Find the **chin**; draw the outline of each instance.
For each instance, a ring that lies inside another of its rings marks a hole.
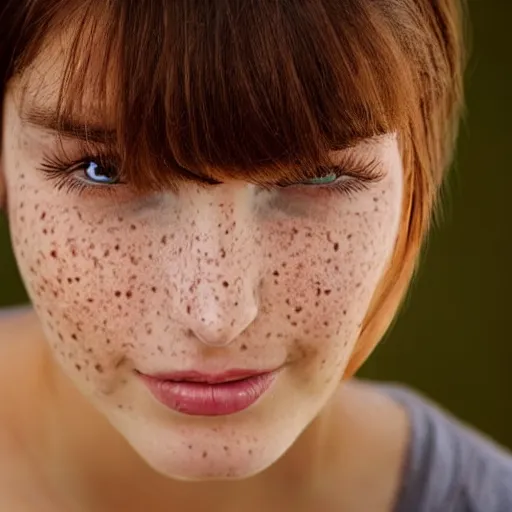
[[[197,449],[192,445],[165,447],[153,440],[151,444],[133,443],[132,446],[152,469],[162,475],[176,480],[193,482],[204,481],[240,480],[252,477],[266,470],[278,459],[281,453],[270,454],[270,450],[255,446],[249,451],[244,447],[235,445],[225,450],[222,443],[213,443],[209,446],[201,442],[201,448]]]
[[[240,480],[252,477],[266,470],[280,458],[296,439],[297,435],[287,435],[283,428],[278,436],[270,424],[262,430],[254,425],[233,425],[229,420],[213,424],[208,422],[179,427],[157,426],[153,424],[127,421],[115,426],[143,461],[157,473],[176,480],[193,482],[204,481]]]

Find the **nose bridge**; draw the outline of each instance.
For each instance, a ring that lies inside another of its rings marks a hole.
[[[257,315],[258,310],[257,283],[259,279],[258,259],[256,250],[257,240],[257,229],[240,194],[233,192],[211,201],[211,197],[201,203],[201,207],[193,209],[195,213],[190,234],[189,254],[185,254],[179,285],[180,303],[180,315],[186,326],[203,343],[214,346],[222,346],[230,343],[251,324]]]

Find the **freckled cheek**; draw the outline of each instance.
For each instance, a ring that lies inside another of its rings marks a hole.
[[[314,373],[320,368],[327,373],[335,370],[349,353],[356,339],[373,293],[392,250],[396,234],[392,222],[384,223],[380,212],[353,211],[350,215],[333,216],[321,224],[292,221],[268,237],[267,254],[271,267],[267,280],[267,312],[272,324],[281,326],[275,334],[284,337],[294,337],[298,356]]]

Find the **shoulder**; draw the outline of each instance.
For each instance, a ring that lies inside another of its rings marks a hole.
[[[38,490],[37,477],[26,450],[29,437],[24,427],[33,407],[27,396],[25,383],[30,380],[33,367],[35,348],[37,344],[39,328],[36,318],[29,307],[19,307],[0,310],[0,511],[21,512],[40,510],[50,510],[42,506],[41,494]]]
[[[29,332],[27,328],[33,323],[35,317],[32,308],[26,305],[4,308],[0,308],[0,351],[6,350],[8,349],[8,345],[13,343],[19,338],[28,336]]]
[[[23,307],[9,310],[0,310],[0,450],[5,451],[6,444],[9,448],[14,449],[16,434],[20,432],[20,422],[24,421],[30,406],[30,397],[27,391],[29,382],[34,378],[35,361],[38,351],[39,329],[37,320],[30,308]],[[4,440],[9,439],[8,443]]]
[[[421,395],[401,386],[385,386],[381,388],[404,405],[410,413],[412,431],[408,457],[404,470],[402,489],[397,512],[415,510],[422,512],[510,512],[512,508],[512,454],[506,449],[462,422]]]

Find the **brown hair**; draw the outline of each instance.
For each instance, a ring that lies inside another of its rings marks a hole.
[[[94,119],[89,119],[90,133],[95,133],[94,123],[109,127],[104,134],[120,157],[122,175],[139,188],[170,186],[178,179],[200,174],[208,182],[235,177],[255,182],[287,176],[301,177],[308,169],[322,163],[329,150],[341,149],[364,137],[397,131],[405,165],[405,188],[402,229],[390,265],[375,294],[346,375],[350,375],[359,367],[388,327],[410,281],[442,179],[451,160],[462,103],[463,70],[465,65],[463,0],[251,0],[136,0],[5,0],[0,12],[0,98],[4,97],[8,82],[28,69],[36,58],[53,44],[52,33],[66,35],[68,56],[54,123],[64,131],[70,118],[85,119],[84,95],[94,99]]]

